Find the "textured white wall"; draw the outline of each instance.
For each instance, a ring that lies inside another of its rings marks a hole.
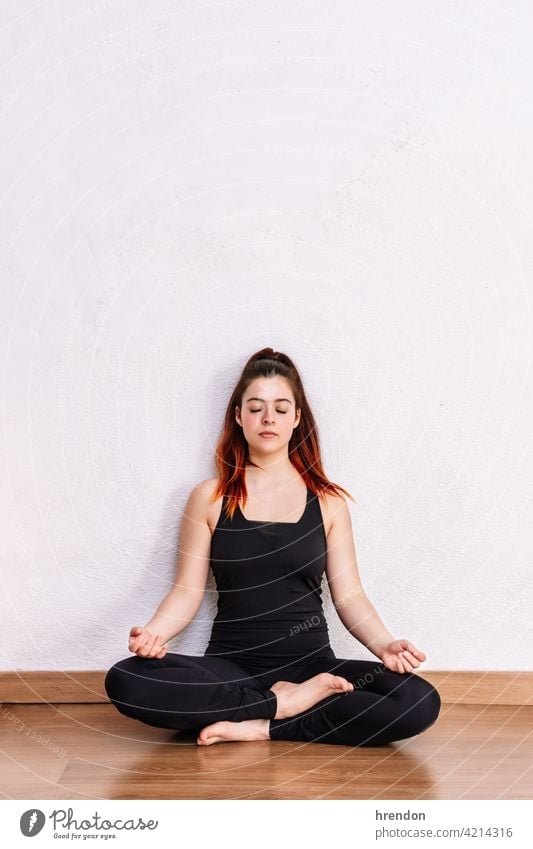
[[[531,669],[532,550],[531,207],[533,182],[530,48],[533,24],[528,3],[340,2],[117,2],[4,2],[0,45],[3,58],[0,233],[3,388],[2,505],[8,528],[2,534],[2,636],[0,662],[2,669],[105,668],[127,653],[127,630],[151,617],[174,575],[181,511],[193,483],[213,474],[213,451],[227,397],[248,354],[266,344],[287,351],[299,363],[320,427],[326,471],[358,499],[351,507],[361,574],[369,596],[393,634],[411,639],[428,654],[425,669]],[[213,579],[197,620],[171,645],[174,650],[200,655],[207,643],[215,598]],[[345,657],[373,658],[341,625],[325,591],[333,645]]]

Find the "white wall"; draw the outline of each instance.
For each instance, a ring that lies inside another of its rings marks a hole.
[[[2,505],[8,528],[2,535],[2,634],[0,664],[3,669],[104,668],[127,653],[127,630],[151,616],[174,575],[181,511],[193,483],[213,475],[213,451],[229,393],[247,356],[265,344],[286,351],[299,363],[320,428],[327,473],[358,499],[351,507],[361,575],[369,595],[392,633],[412,640],[428,654],[425,669],[531,669],[532,550],[531,205],[533,183],[530,49],[533,25],[528,3],[336,2],[99,2],[4,2],[0,47],[6,66],[0,105],[2,127],[0,234],[3,388]],[[215,597],[213,580],[197,620],[172,644],[173,650],[201,655],[208,638]],[[328,600],[333,647],[345,657],[374,657],[346,632]]]

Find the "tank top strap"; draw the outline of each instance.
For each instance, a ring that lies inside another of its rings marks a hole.
[[[323,517],[318,495],[315,493],[308,487],[308,494],[305,517],[309,530],[313,530],[322,528],[325,536],[325,530],[323,521]]]

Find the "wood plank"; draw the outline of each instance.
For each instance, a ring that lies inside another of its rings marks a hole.
[[[105,670],[56,671],[0,671],[0,691],[3,702],[24,704],[43,703],[109,703],[104,687]],[[533,705],[533,673],[526,671],[425,671],[416,673],[430,682],[438,689],[443,702],[453,704]]]
[[[63,751],[60,756],[51,752],[48,744],[21,735],[14,719],[0,721],[0,783],[5,798],[238,799],[527,799],[533,796],[533,706],[457,704],[443,705],[438,721],[423,734],[382,747],[350,747],[325,744],[278,741],[230,742],[204,747],[196,746],[194,731],[188,734],[153,727],[121,715],[111,704],[30,704],[8,706],[24,728],[38,732]]]

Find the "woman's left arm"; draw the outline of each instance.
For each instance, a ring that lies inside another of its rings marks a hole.
[[[363,589],[358,569],[351,518],[347,503],[343,497],[330,497],[328,501],[328,513],[330,521],[330,527],[327,537],[327,556],[326,575],[334,605],[343,624],[350,633],[382,661],[384,665],[392,671],[401,672],[410,672],[426,659],[426,655],[406,639],[395,639],[389,632]]]

